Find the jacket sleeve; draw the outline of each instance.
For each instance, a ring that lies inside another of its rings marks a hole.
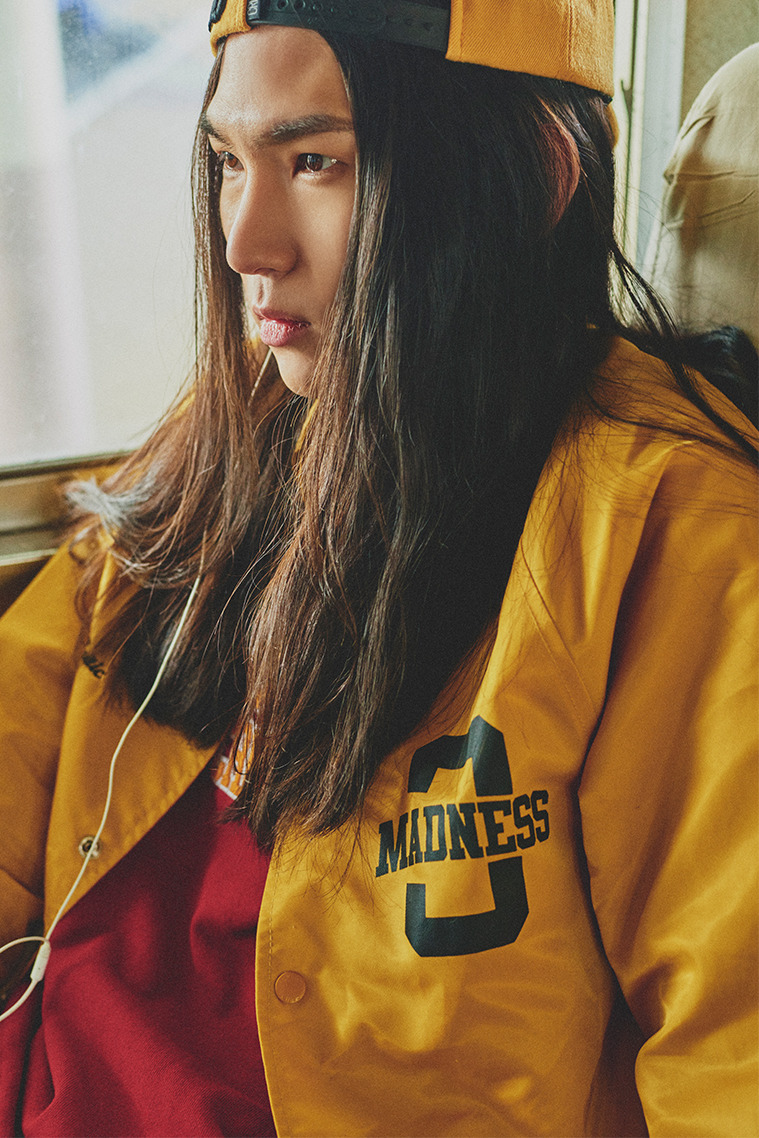
[[[41,917],[46,838],[64,719],[75,669],[75,655],[80,627],[74,604],[78,568],[67,547],[59,551],[0,620],[0,945],[25,934],[31,925]],[[0,976],[8,975],[11,953],[0,955]]]
[[[757,538],[755,482],[738,470],[725,474],[724,459],[685,445],[666,469],[652,502],[620,609],[605,707],[587,758],[579,790],[583,833],[592,898],[605,950],[645,1039],[636,1061],[636,1080],[650,1135],[733,1137],[759,1134],[757,1114],[757,865]]]

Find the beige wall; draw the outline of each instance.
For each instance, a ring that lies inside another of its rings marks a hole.
[[[759,41],[759,0],[688,0],[685,49],[685,69],[683,82],[681,120],[686,114],[699,91],[716,70],[749,44]]]

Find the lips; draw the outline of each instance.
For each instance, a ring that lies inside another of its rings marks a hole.
[[[306,333],[311,326],[310,322],[301,320],[284,314],[256,310],[255,314],[258,324],[261,341],[269,347],[275,348],[288,346]]]

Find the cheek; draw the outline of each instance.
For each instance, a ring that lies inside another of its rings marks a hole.
[[[350,234],[353,212],[353,199],[351,195],[350,200],[342,203],[339,209],[330,212],[328,216],[323,217],[318,229],[318,241],[320,248],[320,257],[325,285],[325,291],[330,291],[330,299],[333,297],[338,285],[345,261]]]
[[[242,196],[244,192],[244,180],[239,177],[222,177],[220,181],[217,203],[218,216],[224,236],[226,240],[232,230],[240,208]]]
[[[228,238],[234,221],[234,211],[231,205],[229,192],[223,189],[219,196],[218,207],[218,214],[221,227],[225,240]]]

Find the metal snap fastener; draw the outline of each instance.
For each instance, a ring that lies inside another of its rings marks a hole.
[[[306,994],[307,986],[305,978],[299,973],[294,971],[285,971],[276,978],[274,986],[275,994],[280,1001],[287,1004],[292,1004],[300,1002]]]
[[[101,849],[100,841],[95,842],[94,835],[87,835],[81,839],[78,845],[78,851],[84,859],[92,849],[92,859],[99,857]],[[92,848],[94,843],[94,850]]]

